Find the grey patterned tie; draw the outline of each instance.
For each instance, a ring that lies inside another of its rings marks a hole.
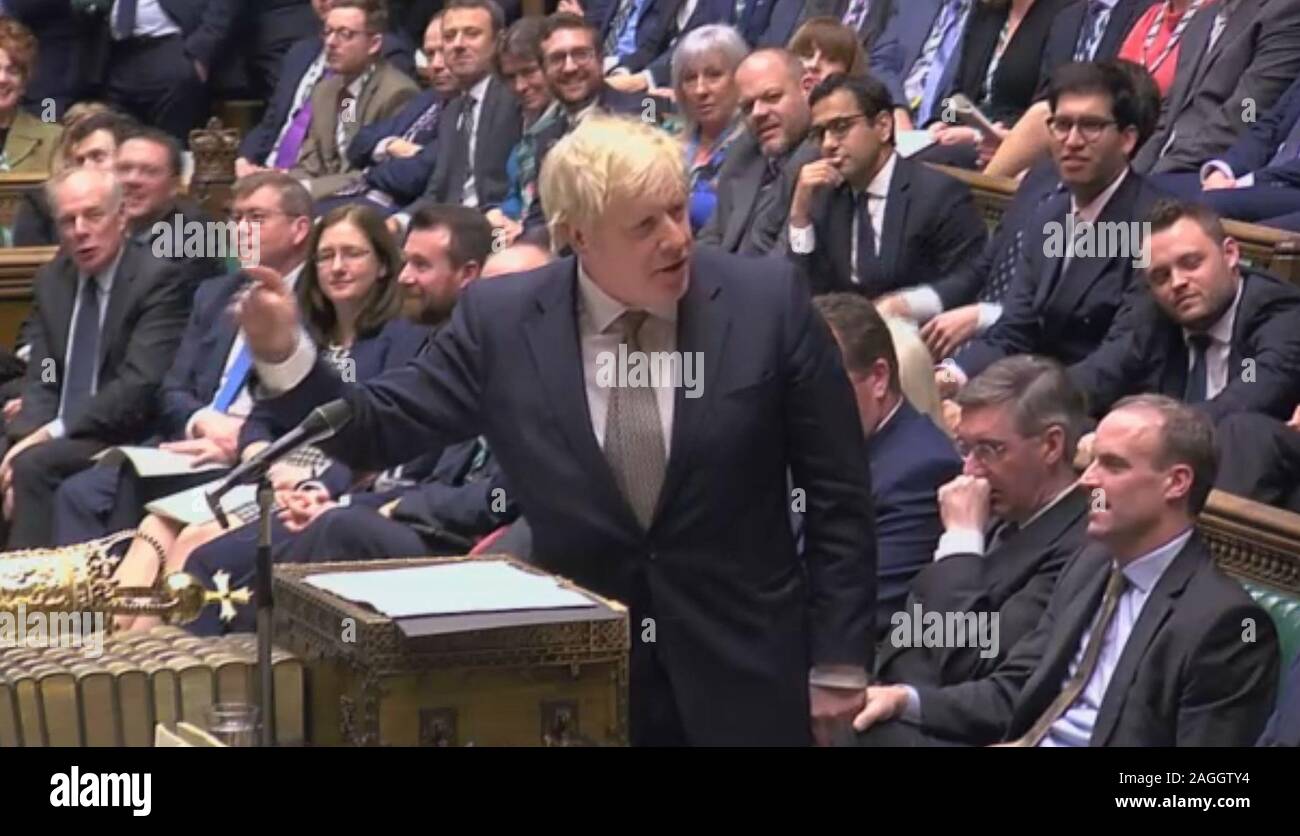
[[[663,434],[655,391],[653,386],[615,386],[611,387],[605,428],[604,453],[620,490],[643,528],[649,528],[664,478],[666,463]],[[620,334],[622,344],[626,344],[629,358],[635,352],[642,352],[639,334],[649,315],[642,311],[625,311],[606,331]]]

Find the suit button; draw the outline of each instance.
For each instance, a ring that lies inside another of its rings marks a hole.
[[[648,553],[647,557],[649,561],[653,562],[657,560],[657,553],[652,551]]]

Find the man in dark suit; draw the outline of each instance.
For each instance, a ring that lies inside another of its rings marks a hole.
[[[805,275],[814,294],[848,289],[873,298],[908,284],[917,276],[942,275],[966,259],[975,258],[985,243],[988,230],[975,208],[969,189],[955,179],[899,156],[894,149],[892,102],[884,86],[876,79],[832,76],[820,84],[811,94],[813,141],[820,145],[821,157],[787,178],[783,194],[792,194],[785,250]]]
[[[448,98],[456,93],[456,83],[445,65],[439,13],[430,23],[424,39],[424,51],[430,61],[425,71],[430,87],[414,97],[395,116],[368,124],[362,124],[346,150],[349,164],[358,174],[355,182],[318,202],[317,215],[323,215],[335,206],[349,202],[365,203],[385,215],[416,200],[424,191],[436,162],[436,140],[439,121]]]
[[[965,30],[975,4],[970,0],[911,0],[897,4],[880,38],[880,42],[890,44],[892,50],[880,56],[872,55],[871,73],[884,82],[895,104],[895,116],[900,129],[927,125],[941,114],[942,98],[957,70]]]
[[[876,623],[877,633],[887,630],[894,613],[902,607],[913,578],[931,559],[942,531],[936,494],[940,487],[960,473],[962,464],[946,435],[908,402],[901,389],[897,359],[888,327],[870,302],[858,294],[838,293],[819,296],[813,302],[827,322],[838,344],[855,395],[870,464],[877,537],[877,594]]]
[[[541,190],[558,244],[577,253],[539,270],[469,287],[448,326],[410,366],[370,385],[346,388],[330,382],[294,329],[297,305],[273,274],[257,270],[261,284],[242,304],[241,319],[271,398],[264,406],[287,426],[298,422],[313,405],[342,395],[352,408],[352,422],[327,448],[362,468],[400,461],[429,446],[484,435],[532,524],[535,563],[629,605],[641,639],[632,643],[630,707],[633,741],[645,744],[806,744],[813,735],[826,743],[856,709],[872,654],[875,550],[865,449],[852,397],[834,342],[790,268],[778,260],[739,259],[706,247],[692,251],[682,154],[674,139],[636,120],[594,115],[556,145],[543,172]],[[635,380],[611,367],[625,361],[624,373],[654,350],[705,361],[703,375],[657,375],[649,386],[617,385]],[[790,479],[806,498],[803,552],[797,553],[790,519]],[[593,188],[572,189],[580,177]]]
[[[868,53],[880,41],[888,23],[899,10],[895,0],[797,0],[774,0],[769,18],[758,42],[750,41],[761,46],[786,46],[797,29],[811,17],[833,17],[854,31]]]
[[[1087,419],[1084,396],[1070,384],[1063,369],[1051,360],[1020,354],[994,363],[957,396],[962,415],[957,430],[958,449],[965,454],[964,474],[938,490],[939,507],[944,529],[933,559],[913,580],[906,608],[896,616],[893,629],[882,629],[877,672],[880,681],[932,686],[949,685],[990,675],[1015,644],[1036,627],[1062,570],[1083,545],[1089,494],[1075,485],[1074,450]],[[956,614],[997,625],[993,646],[916,643],[914,625],[929,614]]]
[[[244,177],[262,168],[290,169],[297,161],[312,120],[311,93],[327,72],[324,39],[318,32],[326,14],[329,0],[311,0],[317,16],[312,33],[296,41],[281,58],[272,94],[260,122],[242,139],[236,165],[236,177]],[[404,37],[390,31],[384,34],[381,57],[414,78],[415,72],[411,46]]]
[[[64,241],[62,254],[40,272],[35,283],[28,379],[20,412],[6,430],[13,443],[0,466],[0,487],[5,493],[10,549],[50,545],[50,506],[59,482],[92,464],[90,457],[108,445],[142,441],[152,429],[154,399],[184,326],[191,292],[176,266],[152,256],[144,245],[126,237],[126,217],[113,175],[99,171],[72,169],[54,177],[47,188]]]
[[[622,93],[639,93],[652,89],[669,87],[671,83],[671,64],[674,48],[683,36],[696,28],[713,23],[733,23],[735,4],[732,0],[651,0],[651,8],[639,28],[635,51],[622,59],[610,72],[610,83]],[[749,0],[750,3],[760,3],[764,0]]]
[[[71,0],[5,0],[4,7],[10,15],[29,28],[39,41],[36,67],[26,87],[23,98],[23,106],[35,115],[40,116],[46,111],[45,103],[48,98],[55,101],[55,117],[61,121],[69,105],[85,98],[89,81],[85,59],[88,34],[86,23],[74,13]]]
[[[1138,139],[1141,113],[1131,82],[1116,66],[1106,64],[1071,64],[1055,75],[1050,99],[1053,160],[1067,192],[1053,196],[1037,208],[1026,230],[1034,234],[1022,246],[1022,260],[1013,277],[998,321],[982,335],[968,342],[935,373],[942,394],[950,394],[997,359],[1017,353],[1037,353],[1053,357],[1068,366],[1083,360],[1101,345],[1126,295],[1134,288],[1141,258],[1140,224],[1159,194],[1129,167],[1129,156]]]
[[[443,51],[461,94],[450,101],[439,122],[435,167],[421,201],[425,203],[454,203],[486,211],[500,203],[508,189],[506,164],[511,150],[520,137],[522,125],[519,103],[507,85],[492,73],[495,44],[505,20],[494,0],[450,0],[442,16]]]
[[[236,272],[203,282],[196,294],[192,312],[159,392],[157,435],[149,441],[165,449],[195,456],[198,462],[231,466],[238,460],[238,435],[252,406],[250,360],[245,344],[228,310],[231,303],[248,285],[248,277]],[[213,473],[142,480],[115,467],[102,466],[87,470],[64,481],[55,495],[52,510],[54,543],[60,545],[82,542],[140,524],[147,502],[213,478]],[[293,284],[305,263],[311,220],[311,199],[300,184],[282,172],[257,172],[234,185],[232,218],[245,236],[257,231],[259,262],[273,267]]]
[[[182,160],[180,146],[172,136],[154,128],[140,127],[126,137],[117,149],[114,159],[113,170],[122,190],[124,212],[128,222],[128,233],[150,248],[155,256],[167,259],[181,266],[189,287],[190,299],[201,280],[225,273],[224,257],[236,253],[212,251],[207,242],[213,237],[205,233],[202,246],[196,249],[184,246],[189,224],[208,224],[213,220],[201,207],[181,195]]]
[[[1186,172],[1158,175],[1152,180],[1172,193],[1207,204],[1224,217],[1251,222],[1264,222],[1300,210],[1300,79],[1299,77],[1265,115],[1249,127],[1223,155],[1205,163],[1198,172]]]
[[[795,170],[816,157],[819,149],[805,141],[811,123],[811,112],[801,87],[802,65],[798,57],[785,50],[773,48],[754,51],[735,70],[740,109],[745,115],[748,130],[729,150],[716,184],[717,204],[714,213],[697,237],[699,241],[741,254],[760,255],[771,251],[787,221],[788,203],[780,205],[780,177],[788,167]]]
[[[1241,412],[1228,415],[1219,422],[1217,429],[1221,450],[1231,451],[1222,457],[1215,486],[1221,490],[1273,506],[1300,513],[1300,405],[1285,422],[1259,413]]]
[[[231,35],[238,9],[237,0],[113,0],[106,16],[99,20],[92,65],[98,68],[91,77],[103,80],[105,99],[142,121],[162,129],[184,143],[191,129],[197,127],[207,118],[209,106],[208,81],[212,66]]]
[[[1242,269],[1237,241],[1227,236],[1217,215],[1202,205],[1169,200],[1158,203],[1149,217],[1149,263],[1144,272],[1147,292],[1139,293],[1124,322],[1124,337],[1112,340],[1070,371],[1075,382],[1088,393],[1091,408],[1100,415],[1122,396],[1144,392],[1158,392],[1200,407],[1215,421],[1235,412],[1256,412],[1284,419],[1300,399],[1300,291],[1268,275]]]
[[[1094,459],[1079,484],[1101,498],[1089,511],[1088,534],[1091,544],[1066,567],[1036,628],[1012,648],[1004,662],[985,678],[941,687],[888,686],[869,689],[867,707],[855,722],[865,745],[985,745],[1005,741],[1017,746],[1243,746],[1256,742],[1272,708],[1280,665],[1277,633],[1270,618],[1235,581],[1220,571],[1194,524],[1212,484],[1215,461],[1213,429],[1205,416],[1162,395],[1144,395],[1124,400],[1098,426]]]
[[[1300,0],[1240,0],[1208,6],[1193,18],[1182,38],[1174,86],[1170,89],[1157,131],[1139,151],[1134,161],[1134,170],[1153,173],[1198,171],[1204,163],[1226,152],[1249,127],[1249,123],[1263,117],[1300,73]]]

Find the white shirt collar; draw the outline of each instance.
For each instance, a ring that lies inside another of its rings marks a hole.
[[[888,414],[880,421],[873,432],[875,434],[881,432],[885,427],[895,416],[903,404],[905,397],[901,392],[898,396],[898,401]]]
[[[468,93],[475,101],[476,111],[482,104],[485,97],[487,88],[492,80],[492,76],[490,72],[489,74],[469,88]]]
[[[1237,290],[1233,301],[1228,308],[1212,326],[1204,332],[1213,340],[1216,345],[1231,345],[1235,324],[1235,318],[1243,292],[1245,281],[1245,276],[1239,276]],[[1183,332],[1185,342],[1194,334],[1184,327]]]
[[[1124,181],[1130,169],[1126,165],[1113,182],[1086,206],[1078,206],[1075,196],[1071,193],[1071,208],[1078,220],[1090,223],[1095,222],[1105,208],[1109,201]]]
[[[372,73],[368,68],[350,82],[347,86],[348,93],[354,98],[359,97],[366,82]]]
[[[897,152],[891,152],[887,160],[868,185],[866,191],[870,195],[877,198],[887,198],[898,158]]]
[[[294,288],[305,267],[305,262],[300,262],[297,266],[284,275],[284,280],[290,288]]]
[[[1119,0],[1095,0],[1099,2],[1108,9],[1113,10],[1117,4],[1118,4]]]
[[[602,333],[629,308],[609,295],[593,281],[579,262],[578,267],[578,287],[580,303],[594,326],[597,333]],[[667,306],[656,306],[646,309],[651,315],[669,322],[677,322],[677,305]]]
[[[110,291],[119,266],[129,242],[128,240],[124,240],[115,257],[104,269],[93,275],[101,295]],[[86,277],[85,273],[78,270],[78,290],[80,290],[81,284],[80,280]]]
[[[1149,593],[1168,567],[1180,552],[1193,534],[1193,529],[1189,528],[1168,542],[1127,564],[1122,571],[1132,585],[1145,593]]]

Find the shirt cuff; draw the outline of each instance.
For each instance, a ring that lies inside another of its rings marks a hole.
[[[953,358],[946,358],[939,364],[939,368],[948,370],[951,375],[956,379],[958,388],[964,387],[969,379],[968,375],[962,369]]]
[[[864,668],[848,666],[830,666],[816,665],[811,668],[809,676],[809,684],[821,687],[851,690],[858,690],[865,689],[869,683],[869,679]]]
[[[52,439],[56,439],[63,438],[66,434],[66,426],[62,418],[57,418],[46,424],[42,429],[46,430]]]
[[[374,160],[382,162],[388,158],[388,147],[400,137],[395,136],[391,136],[378,141],[372,154]]]
[[[914,724],[919,724],[922,718],[921,713],[921,706],[918,692],[915,688],[909,685],[902,685],[906,692],[907,696],[907,703],[902,714],[901,719]]]
[[[1251,172],[1236,179],[1235,183],[1237,188],[1250,188],[1255,186],[1255,173]]]
[[[985,333],[992,325],[996,323],[1002,314],[1003,308],[1000,303],[979,302],[978,305],[978,313],[976,331],[977,336]]]
[[[811,254],[814,250],[816,243],[814,227],[796,227],[792,223],[789,227],[789,240],[791,251],[796,254],[803,255]]]
[[[974,529],[964,528],[954,528],[945,531],[939,539],[934,555],[934,560],[939,561],[947,557],[957,554],[971,554],[984,555],[985,539],[982,532]]]
[[[30,358],[32,349],[30,344],[26,344],[19,346],[15,352],[15,356],[16,356],[25,363],[30,362]]]
[[[285,361],[273,364],[255,360],[256,367],[261,388],[266,395],[275,396],[291,390],[301,383],[311,371],[316,361],[316,354],[313,344],[306,334],[300,331],[296,348]]]
[[[943,312],[943,302],[935,290],[929,286],[921,286],[900,292],[900,296],[909,308],[911,318],[917,322],[925,322]]]
[[[1202,183],[1214,172],[1218,172],[1232,179],[1237,179],[1230,166],[1220,160],[1210,160],[1201,167],[1199,176]]]
[[[604,73],[609,76],[630,75],[630,70],[622,66],[618,66],[619,58],[617,55],[605,56],[604,63]]]

